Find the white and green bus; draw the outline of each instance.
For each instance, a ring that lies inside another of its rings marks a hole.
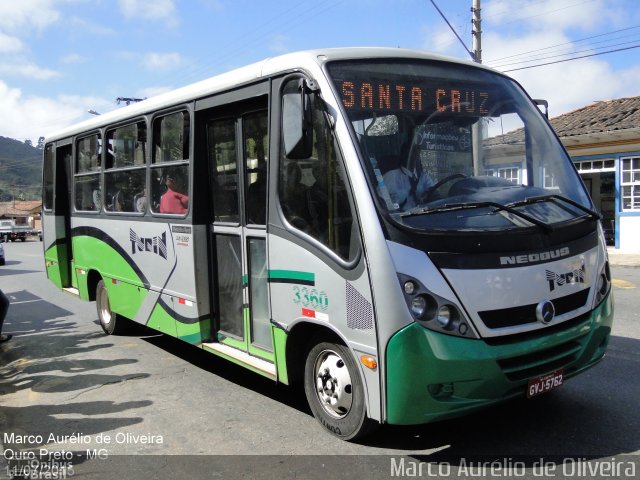
[[[572,163],[544,116],[516,81],[480,65],[403,49],[334,49],[290,54],[267,60],[98,116],[47,137],[44,156],[43,219],[46,272],[53,284],[97,305],[98,320],[107,334],[117,333],[133,321],[177,338],[283,384],[303,384],[312,412],[326,429],[344,440],[356,439],[378,424],[420,424],[460,415],[519,396],[542,394],[596,364],[604,356],[611,330],[613,310],[609,266],[600,219]]]

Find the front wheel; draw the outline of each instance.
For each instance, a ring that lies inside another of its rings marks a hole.
[[[96,304],[99,322],[102,328],[107,335],[122,333],[125,329],[126,325],[125,324],[126,320],[115,313],[111,311],[108,293],[104,281],[100,280],[96,287]]]
[[[344,440],[353,440],[363,436],[371,430],[372,422],[367,418],[363,384],[355,362],[348,348],[342,345],[326,342],[322,342],[313,346],[309,351],[305,362],[304,387],[308,403],[315,417],[325,428],[336,436]]]

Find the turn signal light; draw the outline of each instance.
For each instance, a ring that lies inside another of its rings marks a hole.
[[[361,363],[366,367],[374,371],[377,367],[377,361],[374,356],[368,355],[362,355],[360,358]]]

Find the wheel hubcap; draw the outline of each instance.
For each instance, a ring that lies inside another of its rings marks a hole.
[[[323,351],[317,358],[315,365],[316,391],[321,404],[326,412],[333,417],[338,418],[343,418],[348,414],[351,408],[353,399],[352,394],[352,385],[350,375],[347,367],[343,359],[335,351]]]
[[[101,322],[105,325],[109,325],[112,320],[112,316],[109,303],[108,294],[106,288],[103,288],[100,293],[100,318]]]

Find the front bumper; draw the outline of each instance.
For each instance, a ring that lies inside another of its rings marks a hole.
[[[613,316],[613,301],[610,293],[593,311],[577,320],[562,324],[544,334],[539,331],[523,339],[473,340],[437,333],[414,323],[397,332],[388,342],[386,354],[386,406],[388,423],[401,425],[420,424],[464,414],[524,394],[529,379],[562,368],[565,378],[570,378],[593,366],[604,356],[610,335]]]

